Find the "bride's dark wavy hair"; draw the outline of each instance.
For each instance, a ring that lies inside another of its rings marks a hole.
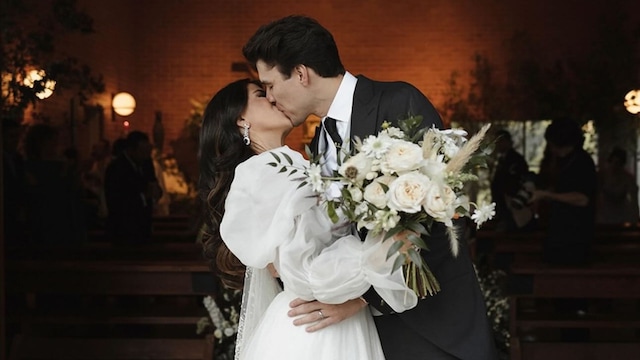
[[[224,212],[225,201],[233,179],[235,168],[241,163],[257,153],[250,147],[245,145],[237,124],[248,104],[248,86],[252,83],[260,86],[259,82],[248,79],[242,79],[229,84],[217,92],[208,103],[203,116],[199,145],[199,176],[198,187],[199,197],[203,206],[204,229],[201,241],[204,256],[208,261],[212,270],[227,287],[242,289],[245,267],[230,251],[222,240],[219,229]]]

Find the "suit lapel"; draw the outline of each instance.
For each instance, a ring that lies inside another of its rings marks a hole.
[[[363,140],[367,136],[374,134],[378,132],[376,119],[372,115],[376,106],[374,99],[376,98],[373,86],[373,82],[369,79],[361,75],[357,75],[358,80],[354,94],[354,98],[353,103],[351,119],[351,128],[350,137],[352,141],[356,136]]]

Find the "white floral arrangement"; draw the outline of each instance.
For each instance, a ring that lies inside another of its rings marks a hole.
[[[310,167],[302,169],[296,168],[286,154],[271,153],[276,161],[268,164],[292,175],[302,173],[301,186],[310,185],[326,207],[328,215],[334,223],[345,217],[351,222],[356,224],[359,231],[365,229],[373,235],[384,233],[383,240],[391,238],[398,241],[391,245],[387,257],[399,252],[404,256],[397,257],[393,271],[403,266],[407,283],[420,298],[437,293],[441,287],[418,252],[423,249],[427,250],[428,246],[420,235],[428,235],[433,221],[440,222],[447,227],[452,253],[457,256],[459,249],[458,235],[453,220],[467,215],[479,226],[495,215],[495,203],[476,206],[463,191],[465,183],[479,180],[472,170],[476,166],[486,166],[487,154],[479,150],[482,140],[491,125],[486,125],[476,134],[467,141],[467,132],[461,129],[440,130],[435,128],[420,128],[421,116],[413,116],[398,122],[399,127],[393,127],[385,122],[381,131],[362,140],[355,139],[353,156],[341,150],[338,171],[332,177],[322,176],[319,156],[311,157]]]
[[[237,334],[239,321],[239,313],[242,291],[232,289],[224,288],[219,299],[221,306],[219,306],[215,299],[211,296],[207,296],[203,298],[203,304],[207,311],[209,316],[201,318],[197,325],[197,333],[200,334],[206,332],[208,328],[213,330],[213,335],[217,344],[215,348],[215,359],[221,359],[230,360],[234,358],[235,344],[235,339]]]

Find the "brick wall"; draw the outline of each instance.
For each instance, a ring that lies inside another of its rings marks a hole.
[[[105,134],[111,139],[120,135],[121,120],[112,123],[109,105],[111,93],[129,90],[137,99],[137,108],[129,118],[132,128],[151,132],[155,111],[163,111],[167,142],[177,137],[191,108],[190,99],[206,100],[223,85],[245,75],[231,71],[231,62],[242,61],[241,47],[258,26],[270,20],[293,13],[314,16],[333,33],[340,49],[343,62],[350,72],[381,80],[406,80],[416,85],[440,108],[444,102],[449,78],[452,72],[460,72],[463,83],[468,81],[474,53],[485,55],[500,69],[505,60],[505,41],[517,31],[526,29],[538,46],[535,55],[548,60],[563,56],[577,56],[588,49],[600,15],[605,7],[617,2],[589,2],[569,0],[396,0],[347,1],[343,0],[308,1],[300,0],[166,0],[162,1],[146,0],[81,0],[78,4],[94,17],[96,34],[86,37],[63,38],[63,47],[87,62],[94,71],[104,75],[108,91],[92,100],[106,107]],[[302,129],[296,129],[288,140],[289,145],[301,149]],[[62,96],[53,96],[51,102],[69,104]],[[630,10],[634,1],[622,1]]]

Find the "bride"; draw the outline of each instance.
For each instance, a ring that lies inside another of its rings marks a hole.
[[[360,296],[372,286],[397,313],[416,306],[417,296],[405,285],[401,270],[390,272],[396,255],[386,259],[387,251],[392,242],[369,237],[364,242],[352,235],[349,224],[339,226],[331,222],[309,186],[299,187],[301,180],[294,180],[267,163],[275,161],[270,152],[287,154],[298,167],[308,166],[308,162],[297,152],[284,145],[284,139],[294,126],[289,119],[268,101],[259,83],[246,79],[231,83],[214,95],[205,109],[200,138],[199,161],[200,170],[199,191],[204,202],[207,230],[204,237],[205,254],[217,270],[218,275],[227,286],[244,289],[236,349],[236,359],[385,359],[369,308]],[[303,326],[295,326],[287,314],[290,302],[297,298],[331,304],[347,302],[360,309],[357,315],[345,319],[328,311],[316,310],[317,321],[335,324],[318,332],[307,332]]]

